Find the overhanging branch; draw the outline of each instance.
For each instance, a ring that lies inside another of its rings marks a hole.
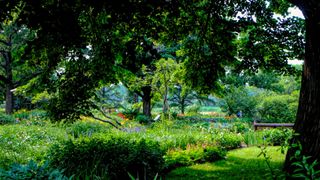
[[[104,117],[105,117],[109,119],[111,119],[115,121],[117,125],[121,126],[121,123],[119,122],[115,119],[107,115],[101,108],[97,106],[100,113],[102,113]]]
[[[96,120],[106,123],[107,123],[116,128],[117,129],[121,130],[121,128],[115,125],[112,121],[103,119],[93,116],[90,116]]]

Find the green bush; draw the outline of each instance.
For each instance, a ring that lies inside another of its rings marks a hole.
[[[15,118],[13,116],[2,113],[0,113],[0,125],[7,124],[12,124],[16,122]]]
[[[264,129],[266,130],[259,131],[255,131],[251,130],[245,133],[244,134],[244,141],[248,146],[250,145],[254,145],[256,146],[268,144],[273,145],[283,145],[286,141],[292,137],[293,131],[290,129]]]
[[[56,169],[51,169],[48,167],[48,163],[45,163],[45,164],[41,166],[37,165],[34,161],[29,161],[27,165],[16,164],[12,165],[9,170],[0,169],[0,179],[4,179],[25,180],[40,180],[44,179],[53,180],[67,180],[68,178],[63,175],[62,172]]]
[[[262,103],[259,108],[259,111],[261,122],[286,123],[284,122],[294,122],[295,120],[296,115],[298,106],[298,97],[295,95],[272,95],[274,96],[270,96],[263,99]]]
[[[200,110],[201,106],[196,104],[195,104],[193,105],[192,105],[188,107],[187,108],[187,114],[194,115],[194,114],[198,114]]]
[[[236,133],[240,133],[242,134],[250,130],[250,128],[248,124],[248,123],[239,122],[236,122],[232,123],[231,127],[231,131]]]
[[[204,148],[200,146],[191,146],[184,150],[183,149],[179,149],[169,150],[165,156],[166,168],[167,170],[171,170],[178,167],[185,166],[194,165],[192,164],[198,163],[211,162],[222,159],[226,156],[226,152],[223,148],[214,146],[209,146]]]
[[[150,120],[150,117],[147,116],[142,114],[138,114],[140,115],[137,115],[135,119],[140,123],[142,124],[146,124],[150,122],[151,118]]]
[[[291,138],[293,134],[293,131],[290,129],[269,129],[271,130],[266,130],[262,131],[263,137],[265,139],[267,143],[274,145],[279,145],[284,144],[287,140]]]
[[[235,133],[229,132],[226,130],[224,131],[219,132],[221,133],[216,134],[215,139],[218,144],[222,147],[226,148],[227,150],[234,149],[238,148],[244,140],[241,134],[237,134]]]
[[[253,87],[236,87],[230,86],[232,87],[228,88],[223,99],[223,101],[221,101],[221,110],[226,113],[230,115],[236,114],[240,111],[242,111],[242,116],[245,117],[254,117],[257,111],[257,107],[259,103],[258,99],[257,98],[260,93],[258,89]]]
[[[66,141],[60,144],[57,144],[51,148],[49,158],[51,163],[51,167],[65,170],[64,171],[65,175],[69,176],[73,175],[77,178],[82,179],[88,177],[92,178],[103,177],[108,177],[111,179],[128,179],[128,173],[134,175],[138,174],[142,177],[145,173],[148,178],[154,177],[157,173],[162,171],[164,165],[164,161],[163,157],[164,153],[159,147],[158,143],[152,141],[148,141],[144,139],[138,140],[132,139],[129,135],[125,136],[113,136],[105,137],[101,135],[97,135],[90,138],[86,137],[80,138],[79,139]]]
[[[139,113],[139,108],[129,107],[131,108],[127,108],[122,111],[123,115],[125,115],[125,117],[131,120],[137,117]]]
[[[204,159],[209,162],[213,162],[225,158],[226,154],[227,151],[220,147],[213,146],[209,146],[204,149]]]

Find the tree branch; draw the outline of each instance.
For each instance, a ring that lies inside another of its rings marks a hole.
[[[120,128],[113,123],[112,121],[106,120],[96,117],[92,115],[91,117],[95,119],[96,120],[106,123],[107,123],[119,130],[121,130],[121,128]]]
[[[107,115],[100,107],[96,105],[96,106],[100,113],[102,113],[104,117],[109,118],[107,119],[111,119],[115,121],[117,125],[122,126],[120,122],[119,122],[115,119]]]

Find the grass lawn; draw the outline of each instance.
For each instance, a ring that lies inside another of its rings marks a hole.
[[[261,150],[256,147],[250,147],[248,148],[239,149],[228,152],[226,159],[212,163],[208,163],[179,168],[174,170],[167,175],[166,179],[179,179],[183,180],[188,179],[227,179],[272,179],[267,166],[266,162],[262,156],[257,157]],[[275,169],[281,170],[285,157],[285,155],[280,152],[279,147],[267,147],[268,154],[271,158],[271,166]]]

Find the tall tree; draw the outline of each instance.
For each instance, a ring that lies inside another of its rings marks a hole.
[[[12,114],[14,107],[14,96],[13,91],[18,87],[25,84],[37,75],[40,74],[41,70],[28,67],[29,62],[22,57],[24,53],[25,49],[27,45],[27,41],[31,41],[34,36],[34,33],[24,26],[18,26],[15,21],[18,17],[18,13],[13,13],[13,15],[10,19],[6,19],[5,21],[1,23],[0,32],[0,64],[1,62],[0,71],[0,79],[1,85],[5,90],[5,112],[8,114]]]
[[[121,58],[119,65],[122,70],[117,72],[119,72],[118,79],[123,83],[132,91],[139,95],[142,99],[143,105],[143,114],[150,117],[151,115],[151,100],[153,96],[152,87],[152,77],[154,74],[155,66],[155,62],[161,57],[155,46],[151,40],[144,37],[132,37],[132,39],[125,43]]]
[[[166,114],[168,113],[169,109],[168,94],[171,87],[175,84],[174,79],[175,73],[177,73],[177,69],[179,68],[179,64],[172,59],[166,59],[162,58],[155,64],[156,68],[155,73],[153,79],[153,86],[154,90],[160,93],[162,97],[163,101],[163,113]]]
[[[306,33],[305,36],[306,40],[304,64],[300,94],[299,104],[298,108],[297,117],[294,127],[295,132],[299,134],[292,142],[293,143],[301,142],[303,149],[302,154],[306,156],[310,156],[312,161],[320,158],[320,105],[319,107],[320,98],[320,38],[319,34],[320,30],[320,2],[316,0],[287,0],[298,7],[302,12],[305,18]],[[286,162],[286,168],[290,171],[291,158],[294,154],[294,150],[292,150],[287,153]]]

